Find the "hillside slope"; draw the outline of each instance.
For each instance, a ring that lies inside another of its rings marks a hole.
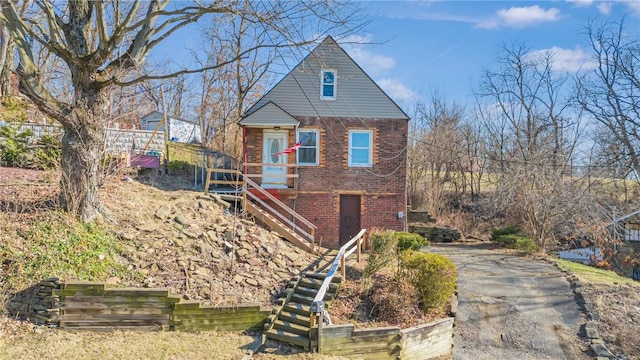
[[[186,175],[166,175],[151,171],[139,176],[111,178],[100,192],[101,200],[113,213],[113,222],[102,222],[98,227],[114,234],[112,248],[93,254],[101,261],[111,261],[115,264],[106,271],[90,276],[83,276],[81,271],[67,267],[62,271],[50,273],[39,272],[43,277],[54,276],[67,280],[88,280],[105,281],[115,286],[140,287],[166,287],[188,299],[204,300],[215,305],[247,303],[270,305],[281,289],[287,282],[315,259],[271,232],[233,213],[228,204],[217,197],[191,190],[193,180]],[[29,286],[28,280],[35,282],[39,279],[22,279],[20,271],[26,267],[25,259],[38,262],[34,257],[47,254],[33,254],[34,249],[29,247],[28,236],[42,223],[55,227],[73,226],[66,217],[53,209],[57,183],[56,174],[18,169],[0,168],[0,222],[0,253],[3,275],[14,280],[3,286],[4,295],[20,290],[19,285]]]

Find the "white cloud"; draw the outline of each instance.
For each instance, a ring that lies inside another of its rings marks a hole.
[[[625,1],[625,3],[632,14],[633,16],[640,17],[640,2],[638,1]]]
[[[371,35],[362,36],[360,35],[352,35],[340,41],[346,52],[370,75],[380,75],[395,67],[396,63],[394,58],[383,55],[373,53],[364,49],[365,43],[371,43],[372,39]]]
[[[552,70],[558,72],[576,72],[580,70],[587,70],[595,68],[597,65],[590,55],[577,46],[575,49],[565,49],[555,46],[550,48],[534,51],[531,54],[532,57],[542,56],[547,53],[551,53],[553,60]]]
[[[584,7],[589,6],[593,4],[594,0],[565,0],[569,3],[571,3],[578,7]]]
[[[608,15],[611,13],[612,7],[612,3],[608,2],[602,2],[597,5],[597,7],[600,13],[604,15]]]
[[[560,11],[556,8],[551,8],[546,10],[537,5],[524,7],[512,7],[508,9],[504,9],[498,10],[497,14],[500,21],[504,26],[520,28],[543,22],[558,21],[560,18]]]
[[[417,98],[417,94],[409,88],[396,79],[384,78],[386,79],[381,79],[375,82],[395,101],[398,102],[407,102]]]

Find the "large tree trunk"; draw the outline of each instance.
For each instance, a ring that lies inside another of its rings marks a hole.
[[[0,25],[0,98],[11,95],[11,76],[14,65],[13,56],[14,44],[10,36],[10,33],[6,27]]]
[[[82,98],[67,120],[62,123],[65,131],[62,140],[62,155],[61,164],[62,168],[60,204],[65,210],[78,214],[83,221],[90,221],[107,214],[107,209],[102,206],[98,198],[98,188],[99,166],[101,158],[104,153],[106,132],[104,119],[106,115],[109,102],[106,89],[99,92],[82,94]]]

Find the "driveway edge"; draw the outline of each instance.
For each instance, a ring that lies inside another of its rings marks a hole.
[[[597,360],[613,359],[616,357],[607,349],[604,339],[601,338],[597,329],[597,325],[596,321],[599,320],[599,315],[595,311],[589,299],[584,296],[582,292],[583,286],[581,281],[573,274],[568,270],[561,268],[557,262],[552,262],[556,268],[557,268],[566,275],[566,277],[569,282],[577,302],[583,312],[587,317],[588,321],[584,326],[583,325],[586,337],[589,341],[591,350],[595,353]]]

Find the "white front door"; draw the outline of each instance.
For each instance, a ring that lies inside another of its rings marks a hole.
[[[287,186],[286,180],[287,168],[284,166],[277,166],[274,164],[287,164],[287,154],[283,154],[275,155],[279,152],[283,151],[287,145],[287,132],[285,131],[280,132],[272,131],[264,131],[263,136],[263,167],[262,172],[263,176],[261,184],[263,188],[286,188]]]

